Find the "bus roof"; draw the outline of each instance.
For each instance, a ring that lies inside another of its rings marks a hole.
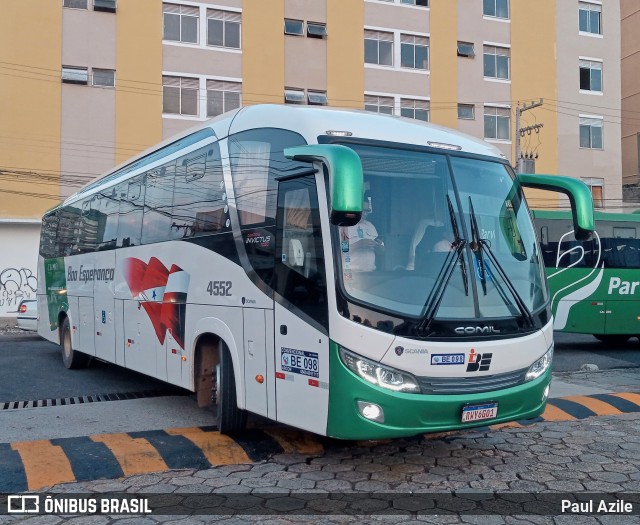
[[[481,140],[448,128],[412,119],[358,110],[318,107],[267,104],[249,106],[229,112],[195,126],[184,132],[163,141],[124,162],[103,175],[98,177],[69,197],[62,204],[73,202],[105,185],[115,184],[132,176],[138,169],[160,160],[178,150],[210,137],[220,139],[245,130],[260,128],[273,128],[288,129],[302,135],[309,144],[317,144],[319,136],[324,135],[329,131],[350,133],[350,137],[425,146],[447,147],[469,153],[503,159],[507,158],[494,146]],[[164,156],[159,150],[167,151]]]
[[[613,221],[640,222],[640,215],[636,214],[603,212],[599,211],[594,211],[594,218],[596,222],[601,221]],[[567,210],[538,210],[532,209],[532,212],[535,218],[546,219],[572,219],[571,211]]]

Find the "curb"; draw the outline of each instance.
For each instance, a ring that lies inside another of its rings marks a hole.
[[[323,455],[327,438],[286,427],[274,427],[248,430],[235,437],[221,435],[213,426],[98,435],[0,444],[0,493],[13,493],[38,490],[63,483],[119,478],[134,475],[178,469],[205,469],[218,466],[265,461],[275,454]],[[485,429],[516,428],[544,421],[572,421],[591,417],[640,412],[640,394],[631,392],[574,396],[549,399],[545,412],[538,418],[483,427],[469,427],[474,431]],[[435,439],[465,432],[457,430],[452,432],[426,434],[427,439]],[[345,442],[345,446],[352,446],[354,442]]]

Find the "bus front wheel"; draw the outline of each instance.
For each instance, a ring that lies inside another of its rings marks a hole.
[[[214,372],[213,391],[213,395],[215,403],[218,422],[218,428],[221,434],[232,434],[240,431],[245,428],[247,413],[243,410],[238,408],[237,404],[236,385],[232,359],[229,350],[225,344],[221,342],[219,348],[219,360]]]
[[[607,344],[620,345],[627,343],[631,336],[619,334],[593,334],[596,339],[602,342]]]
[[[78,369],[87,367],[89,363],[89,356],[80,352],[73,350],[72,345],[70,326],[68,318],[65,318],[62,325],[61,332],[61,349],[63,364],[68,369]]]

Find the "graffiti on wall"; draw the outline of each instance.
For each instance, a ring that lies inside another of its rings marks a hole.
[[[5,268],[0,273],[0,308],[7,311],[13,307],[17,308],[20,302],[24,299],[32,299],[36,297],[37,285],[37,279],[29,268]]]

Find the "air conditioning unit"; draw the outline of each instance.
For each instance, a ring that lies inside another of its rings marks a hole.
[[[94,11],[107,12],[111,12],[116,13],[116,0],[94,0],[93,7],[94,5]]]

